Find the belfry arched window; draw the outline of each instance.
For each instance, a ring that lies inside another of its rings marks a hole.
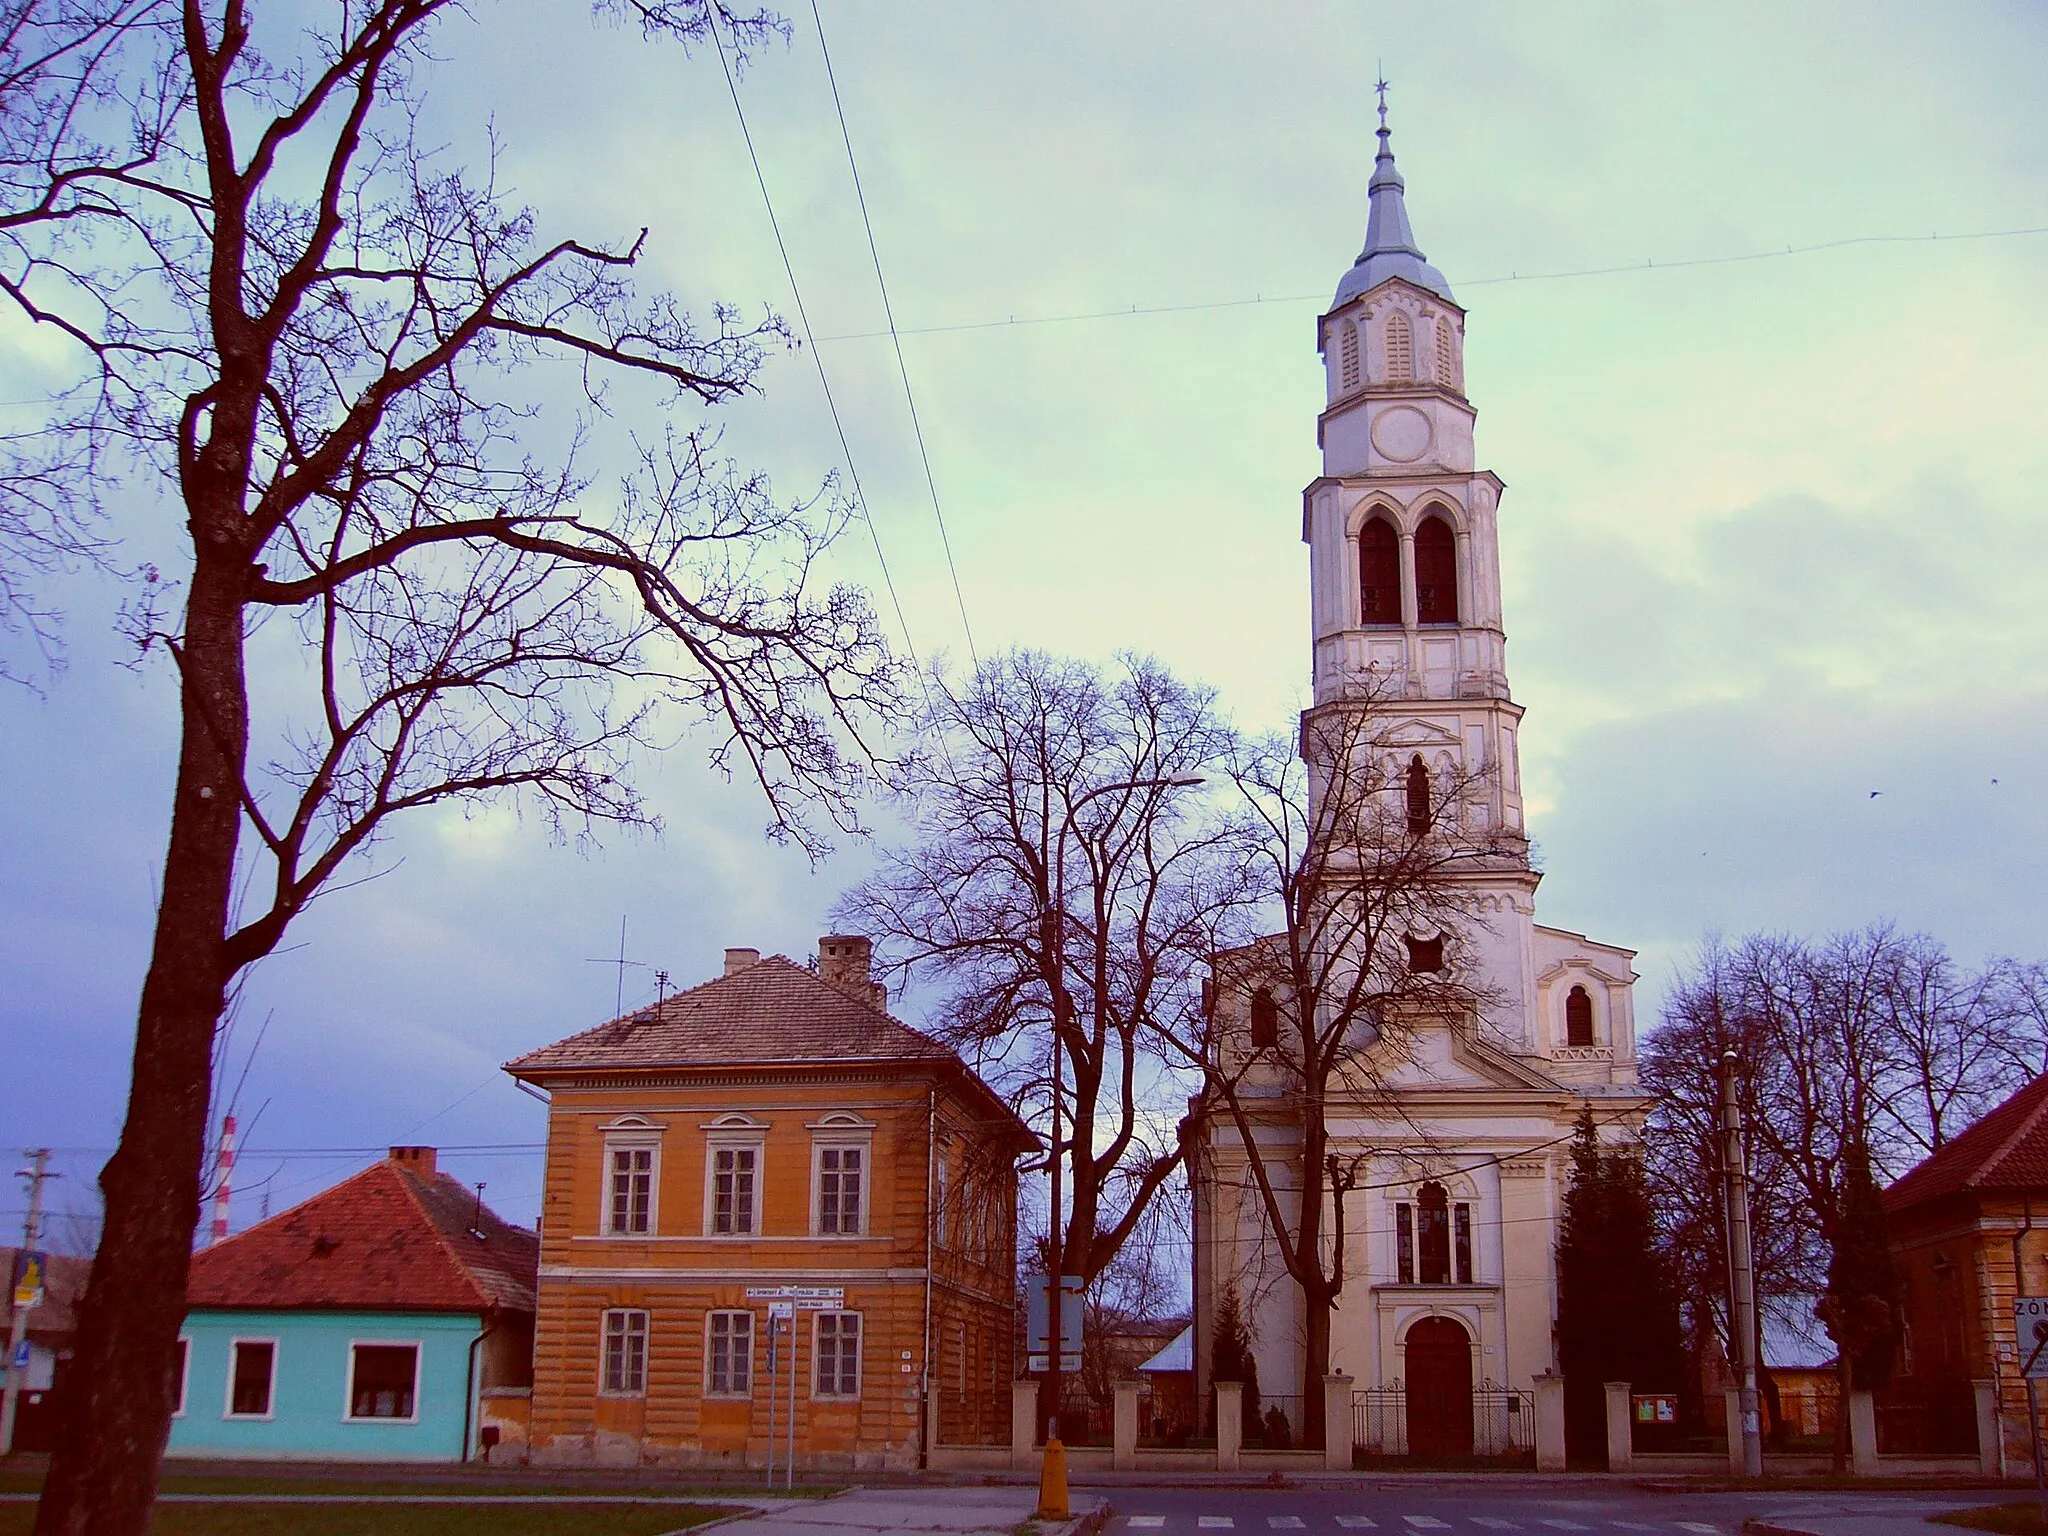
[[[1595,1043],[1592,1002],[1584,986],[1574,985],[1568,993],[1565,1004],[1566,1044],[1573,1047],[1591,1046]]]
[[[1451,326],[1447,317],[1439,317],[1434,325],[1435,336],[1436,380],[1443,386],[1456,388]]]
[[[1390,312],[1386,323],[1385,338],[1387,365],[1387,381],[1392,382],[1407,382],[1413,379],[1413,345],[1411,324],[1406,314],[1397,309]]]
[[[1271,990],[1262,986],[1253,993],[1250,1006],[1250,1036],[1253,1049],[1272,1048],[1278,1045],[1278,1009]]]
[[[1418,1191],[1417,1214],[1420,1281],[1424,1284],[1445,1284],[1450,1282],[1450,1237],[1449,1204],[1444,1186],[1429,1181]]]
[[[1414,537],[1418,623],[1424,624],[1459,623],[1456,540],[1449,524],[1440,517],[1434,515],[1424,518]]]
[[[1412,757],[1405,776],[1405,804],[1407,827],[1411,836],[1422,836],[1428,832],[1431,821],[1431,789],[1429,771],[1418,753]]]
[[[1358,328],[1354,322],[1346,321],[1341,328],[1340,339],[1340,387],[1347,390],[1357,387],[1359,381],[1360,361]]]
[[[1383,518],[1375,517],[1363,524],[1359,537],[1360,585],[1360,621],[1363,626],[1401,624],[1399,539],[1393,527]]]

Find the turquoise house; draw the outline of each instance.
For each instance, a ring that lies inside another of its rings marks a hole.
[[[177,1402],[168,1449],[170,1455],[368,1461],[462,1461],[492,1444],[505,1429],[523,1439],[524,1402],[530,1399],[537,1238],[501,1220],[473,1193],[436,1169],[433,1148],[406,1147],[320,1195],[195,1255],[177,1361]]]

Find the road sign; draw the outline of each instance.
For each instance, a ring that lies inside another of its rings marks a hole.
[[[844,1288],[837,1286],[806,1286],[783,1285],[779,1286],[751,1286],[746,1289],[747,1300],[784,1300],[828,1302],[839,1302],[844,1300]]]
[[[2015,1329],[2022,1362],[2022,1376],[2034,1380],[2048,1380],[2048,1297],[2019,1297],[2014,1300]]]
[[[784,1319],[793,1318],[796,1307],[795,1301],[777,1300],[771,1300],[769,1307],[769,1314],[772,1319]]]
[[[23,1340],[18,1347],[14,1357],[13,1366],[15,1370],[25,1371],[29,1368],[31,1361],[31,1346],[28,1340]]]
[[[16,1255],[13,1279],[13,1305],[18,1308],[32,1308],[42,1305],[45,1297],[45,1283],[47,1271],[47,1254],[30,1250],[19,1250]]]
[[[1026,1273],[1023,1284],[1027,1308],[1026,1345],[1027,1353],[1048,1354],[1052,1346],[1047,1319],[1047,1283],[1044,1273]],[[1076,1344],[1083,1338],[1083,1280],[1078,1276],[1063,1276],[1060,1283],[1061,1345]],[[1067,1351],[1062,1349],[1062,1359],[1066,1359]],[[1070,1368],[1063,1363],[1062,1370]]]
[[[1031,1354],[1027,1355],[1027,1374],[1047,1374],[1050,1366],[1050,1352]],[[1079,1352],[1062,1352],[1060,1370],[1064,1374],[1077,1374],[1081,1368],[1081,1356]]]

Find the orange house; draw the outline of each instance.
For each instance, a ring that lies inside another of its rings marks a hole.
[[[508,1073],[548,1094],[550,1109],[539,1273],[530,1447],[535,1460],[764,1466],[787,1463],[792,1411],[798,1467],[915,1468],[930,1430],[949,1443],[1006,1442],[1013,1368],[1016,1159],[1036,1143],[1016,1116],[953,1052],[888,1015],[865,937],[826,936],[814,969],[749,949],[727,949],[724,976],[510,1062]]]

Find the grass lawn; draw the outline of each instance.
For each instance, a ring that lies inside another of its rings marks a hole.
[[[2043,1523],[2039,1498],[2030,1498],[2025,1500],[1992,1505],[1935,1515],[1929,1518],[1939,1523],[1979,1530],[2023,1536],[2041,1536],[2048,1531],[2048,1524]]]
[[[655,1506],[620,1504],[449,1506],[355,1505],[176,1504],[159,1506],[153,1524],[153,1536],[654,1536],[695,1526],[730,1512],[728,1508],[703,1504]],[[23,1503],[0,1506],[0,1536],[27,1536],[34,1526],[34,1505]]]

